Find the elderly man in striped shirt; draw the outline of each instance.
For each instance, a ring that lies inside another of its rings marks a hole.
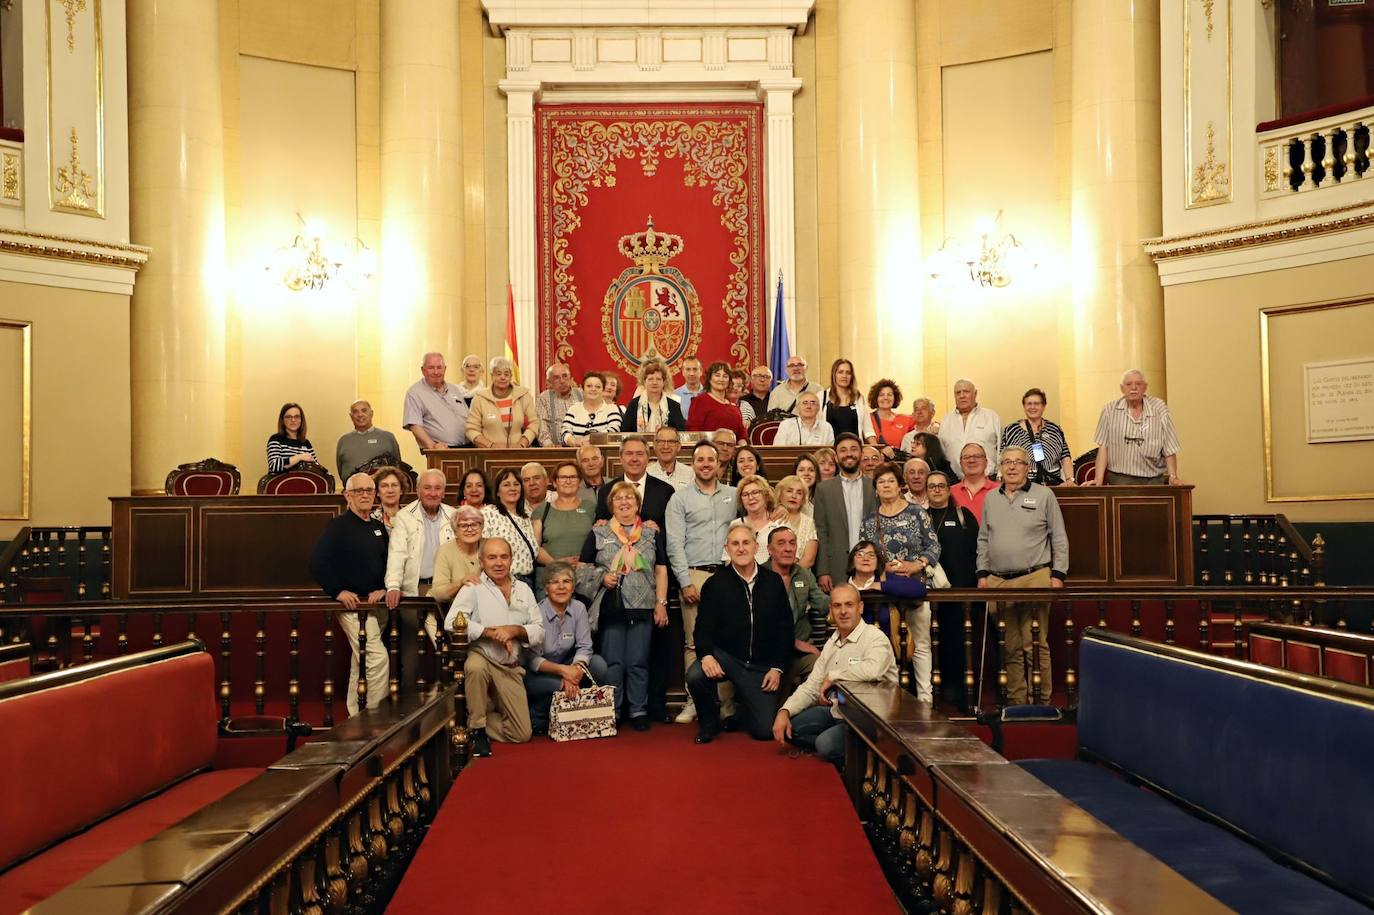
[[[1167,406],[1163,400],[1147,396],[1148,383],[1142,371],[1133,369],[1123,374],[1120,387],[1123,396],[1105,405],[1100,415],[1094,438],[1098,446],[1094,476],[1089,485],[1180,484],[1177,455],[1181,449],[1177,433]]]

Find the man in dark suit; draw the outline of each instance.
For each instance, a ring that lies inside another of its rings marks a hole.
[[[622,440],[620,447],[620,461],[623,475],[607,481],[598,489],[596,515],[598,523],[611,517],[609,495],[613,486],[623,480],[637,487],[641,498],[641,519],[656,526],[660,537],[666,537],[665,519],[668,502],[676,491],[674,485],[647,474],[650,455],[648,444],[643,437],[632,435]],[[662,723],[670,723],[674,718],[668,713],[666,697],[670,663],[673,650],[673,625],[666,627],[652,627],[649,666],[649,719]]]
[[[858,437],[849,433],[843,433],[837,437],[835,446],[839,475],[817,485],[814,502],[814,520],[820,545],[815,567],[818,583],[827,594],[832,587],[847,580],[848,553],[857,541],[862,520],[876,510],[876,497],[873,482],[860,472],[860,460],[863,446]]]

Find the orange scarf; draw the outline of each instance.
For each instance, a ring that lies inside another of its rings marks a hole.
[[[636,552],[635,547],[641,536],[643,529],[642,520],[637,516],[628,531],[614,518],[609,521],[609,528],[621,545],[621,549],[612,561],[610,570],[621,575],[648,568],[646,560]]]

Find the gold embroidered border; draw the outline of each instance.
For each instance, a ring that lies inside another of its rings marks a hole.
[[[685,185],[712,188],[712,204],[721,209],[721,224],[730,232],[734,247],[729,256],[734,270],[721,304],[732,336],[730,351],[738,365],[750,363],[750,340],[760,336],[751,300],[760,298],[762,289],[755,289],[762,246],[757,221],[762,212],[761,190],[754,179],[760,158],[758,107],[703,107],[663,106],[648,108],[577,109],[575,118],[554,113],[542,119],[541,143],[543,169],[549,171],[549,206],[543,207],[541,233],[549,247],[541,259],[543,270],[542,344],[548,361],[568,359],[572,354],[571,338],[582,304],[573,274],[568,238],[581,226],[579,208],[586,205],[590,189],[615,186],[619,163],[637,161],[645,176],[653,176],[663,159],[682,159]]]

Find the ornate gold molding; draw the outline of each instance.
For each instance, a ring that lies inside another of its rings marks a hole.
[[[1280,172],[1278,164],[1278,147],[1270,147],[1266,152],[1263,168],[1264,186],[1266,192],[1277,191],[1279,186],[1278,181]]]
[[[55,193],[66,196],[57,202],[56,206],[85,211],[89,211],[93,208],[92,199],[94,195],[93,180],[92,176],[81,168],[78,133],[75,127],[70,130],[70,153],[68,165],[57,168],[54,186]]]
[[[145,246],[129,245],[64,236],[5,229],[0,229],[0,251],[30,256],[115,267],[137,271],[146,263],[151,250]]]
[[[1205,20],[1205,31],[1207,40],[1210,42],[1214,29],[1214,4],[1215,0],[1202,0],[1202,4]]]
[[[1180,236],[1145,239],[1141,244],[1155,262],[1170,259],[1277,243],[1302,238],[1339,232],[1374,225],[1374,201],[1363,201],[1347,206]],[[1323,218],[1361,209],[1370,211],[1329,219]]]
[[[75,35],[74,31],[76,15],[87,10],[87,0],[61,0],[65,10],[65,18],[67,33],[67,44],[69,53],[75,53]]]
[[[6,200],[17,202],[21,201],[19,176],[20,158],[19,153],[6,151],[3,155],[3,162],[0,166],[0,195]]]
[[[1213,122],[1209,120],[1207,124],[1207,140],[1203,162],[1196,167],[1193,174],[1191,192],[1194,203],[1204,203],[1229,198],[1230,186],[1227,163],[1217,161],[1215,146],[1215,131]]]
[[[21,402],[21,425],[19,430],[21,450],[20,467],[20,488],[19,511],[15,513],[0,513],[0,520],[11,521],[24,521],[30,519],[31,498],[32,442],[32,326],[30,321],[0,319],[0,328],[19,331],[21,338],[21,359],[19,387]]]

